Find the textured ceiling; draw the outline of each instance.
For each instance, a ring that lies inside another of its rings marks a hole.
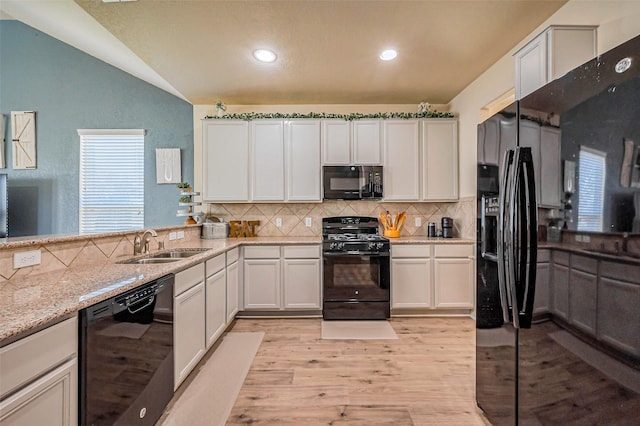
[[[107,3],[97,0],[74,0],[87,12],[189,100],[194,104],[211,104],[221,99],[228,104],[405,104],[424,102],[446,104],[466,86],[528,35],[567,1],[561,0],[390,1],[274,1],[140,0],[133,2]],[[260,64],[252,58],[252,50],[264,47],[277,51],[278,59],[274,64]],[[385,62],[378,60],[379,52],[386,48],[395,48],[400,53],[395,61]]]

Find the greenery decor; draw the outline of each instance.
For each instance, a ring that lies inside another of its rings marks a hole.
[[[180,203],[189,203],[193,200],[192,199],[190,195],[184,195],[180,197],[179,200]]]
[[[181,182],[176,184],[177,187],[182,189],[186,188],[190,188],[190,184],[187,182]]]
[[[404,112],[383,112],[366,114],[360,113],[341,114],[329,113],[318,113],[314,112],[306,113],[258,113],[252,112],[227,114],[221,117],[213,116],[205,116],[205,119],[232,119],[250,121],[260,119],[342,119],[349,121],[364,119],[408,119],[431,118],[453,118],[454,114],[447,112],[440,112],[427,109],[421,112],[414,113]]]

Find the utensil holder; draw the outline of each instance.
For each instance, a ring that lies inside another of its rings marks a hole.
[[[400,236],[400,231],[398,230],[385,229],[383,232],[383,236],[386,237],[394,238]]]

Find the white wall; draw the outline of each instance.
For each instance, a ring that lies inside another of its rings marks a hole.
[[[615,0],[571,0],[497,62],[453,99],[450,105],[450,110],[458,115],[459,121],[460,161],[460,197],[474,196],[476,192],[476,163],[477,125],[481,120],[480,109],[514,87],[515,77],[515,64],[512,54],[550,25],[598,25],[598,54],[602,53],[640,34],[640,1],[636,0],[619,1]]]

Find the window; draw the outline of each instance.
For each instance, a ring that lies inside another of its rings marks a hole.
[[[578,217],[578,231],[588,231],[601,232],[603,224],[604,186],[605,176],[605,169],[606,153],[581,146],[579,158],[579,169],[578,192],[579,196]]]
[[[80,143],[80,185],[79,208],[79,233],[84,234],[114,232],[144,228],[144,139],[145,131],[140,129],[94,130],[79,129]]]

